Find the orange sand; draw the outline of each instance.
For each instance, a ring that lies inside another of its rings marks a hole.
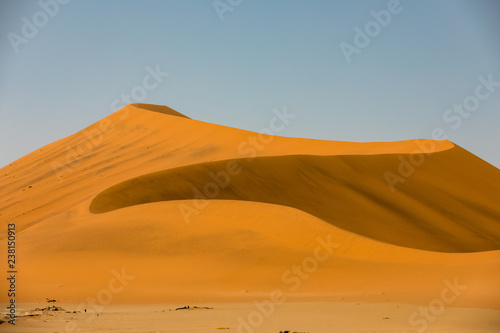
[[[450,305],[500,308],[500,171],[449,141],[415,140],[385,143],[350,143],[267,136],[190,119],[167,107],[133,104],[75,134],[46,146],[0,169],[0,247],[6,249],[6,224],[15,221],[17,228],[19,302],[39,302],[47,297],[78,303],[111,289],[114,303],[218,301],[250,301],[269,298],[273,290],[280,290],[291,300],[357,300],[378,302],[393,301],[425,304],[440,297],[447,281],[466,286]],[[422,164],[392,192],[384,176],[386,170],[397,174],[401,156],[407,160],[427,146]],[[203,192],[207,183],[217,183],[210,173],[229,172],[237,164],[241,173],[232,175],[227,186],[218,185],[219,190],[212,200],[194,200],[196,187]],[[110,285],[114,273],[123,269],[131,277],[118,292],[117,285]],[[7,294],[2,292],[0,302],[7,303]],[[6,260],[2,260],[0,268],[6,272]],[[1,290],[6,290],[6,281],[2,278]]]

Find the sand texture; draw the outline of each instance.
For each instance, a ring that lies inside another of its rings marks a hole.
[[[216,309],[196,312],[204,326],[185,331],[197,332],[214,331],[215,326],[229,326],[228,332],[236,332],[237,317],[251,314],[253,301],[267,301],[279,294],[286,300],[261,326],[261,331],[279,332],[280,328],[308,332],[386,332],[417,331],[408,319],[418,305],[445,304],[447,309],[429,332],[467,332],[500,330],[496,317],[500,306],[500,170],[449,141],[415,140],[395,142],[355,143],[269,136],[194,120],[164,106],[132,104],[79,132],[34,151],[0,170],[0,248],[6,249],[7,223],[16,222],[18,268],[18,303],[43,303],[46,297],[57,299],[60,304],[87,304],[89,296],[104,304],[103,316],[111,330],[120,313],[134,313],[131,303],[149,314],[142,316],[145,322],[179,321],[156,317],[157,311],[171,308],[157,304],[217,304]],[[386,179],[387,171],[404,179],[391,188]],[[6,278],[1,280],[1,304],[8,303]],[[364,313],[372,319],[366,329],[354,318]],[[153,323],[141,331],[162,331]],[[346,313],[334,320],[327,313]],[[309,327],[301,313],[312,316]],[[40,317],[21,319],[26,325]],[[6,260],[1,260],[0,269],[7,271]],[[329,330],[328,325],[342,325],[336,330]],[[45,332],[41,322],[33,325]],[[220,317],[204,315],[210,311]]]

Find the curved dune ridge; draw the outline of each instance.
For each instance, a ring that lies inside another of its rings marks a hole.
[[[449,252],[468,252],[500,249],[500,212],[495,208],[500,190],[500,174],[493,168],[487,168],[480,159],[472,159],[470,167],[479,168],[486,173],[470,174],[463,164],[457,167],[458,162],[468,155],[462,148],[456,147],[451,150],[433,154],[411,179],[396,192],[392,194],[384,178],[384,171],[396,168],[394,155],[361,156],[288,156],[241,159],[204,163],[176,168],[137,177],[113,186],[96,196],[89,207],[92,213],[102,213],[135,205],[161,201],[203,199],[246,200],[288,206],[302,210],[343,229],[374,239],[396,245],[426,250]],[[180,204],[179,208],[188,217],[197,206],[203,206],[194,201]]]
[[[468,287],[452,305],[500,308],[499,194],[500,171],[472,154],[448,141],[420,140],[359,143],[270,136],[191,119],[166,106],[131,104],[78,132],[34,151],[0,169],[0,248],[7,248],[7,223],[16,223],[16,253],[21,260],[22,280],[18,302],[44,302],[46,297],[81,304],[107,286],[115,271],[124,270],[135,277],[121,293],[113,295],[113,303],[178,302],[182,304],[234,300],[250,302],[268,297],[270,291],[277,288],[284,291],[290,300],[335,301],[342,297],[350,301],[401,302],[426,304],[440,295],[444,282],[457,280]],[[319,244],[341,244],[323,261],[294,290],[298,277],[291,272],[314,256]],[[386,172],[405,175],[392,192],[384,176]],[[402,161],[419,161],[423,162],[410,171]],[[274,110],[269,112],[269,123],[279,121]],[[0,290],[8,290],[8,279],[1,279]],[[7,293],[0,293],[0,302],[8,303]],[[0,268],[7,272],[7,260],[2,260]]]

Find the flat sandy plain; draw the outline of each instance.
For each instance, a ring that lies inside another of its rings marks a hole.
[[[19,318],[14,332],[168,332],[198,332],[203,333],[226,332],[278,332],[287,330],[299,332],[399,332],[497,332],[500,325],[500,310],[472,308],[448,307],[438,317],[429,312],[429,320],[422,316],[415,317],[415,325],[409,324],[409,318],[420,311],[421,306],[388,302],[378,303],[332,301],[330,302],[286,302],[275,306],[269,313],[258,315],[259,310],[252,303],[207,303],[200,306],[215,307],[212,309],[175,311],[177,304],[121,305],[111,305],[104,307],[99,316],[89,310],[85,313],[61,313],[55,312],[35,317]],[[77,309],[77,304],[66,304],[65,309]],[[25,304],[26,308],[35,308],[38,304]]]
[[[449,141],[415,140],[395,142],[356,143],[313,140],[260,134],[193,120],[165,106],[132,104],[73,135],[43,147],[0,169],[0,248],[7,249],[7,224],[16,224],[16,300],[18,315],[37,307],[47,307],[46,298],[59,300],[55,304],[70,311],[87,309],[87,313],[47,312],[40,316],[17,318],[16,330],[30,332],[98,331],[133,332],[277,332],[284,330],[315,332],[500,332],[500,170]],[[270,113],[268,130],[276,134],[294,120],[282,109]],[[10,302],[8,279],[0,279],[2,309]],[[185,305],[214,307],[210,309],[168,311]],[[8,272],[6,254],[0,262],[1,272]],[[14,329],[3,323],[0,331]],[[99,316],[92,311],[95,302]]]

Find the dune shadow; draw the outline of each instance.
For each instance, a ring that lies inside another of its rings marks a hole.
[[[89,206],[92,213],[98,214],[136,205],[173,200],[190,200],[184,203],[196,208],[194,199],[211,200],[245,200],[287,206],[302,210],[342,229],[383,242],[424,250],[446,252],[474,252],[500,249],[500,212],[494,204],[500,197],[500,174],[482,165],[480,159],[469,162],[489,173],[497,181],[483,181],[479,184],[475,176],[455,165],[457,156],[465,151],[458,147],[450,150],[432,154],[423,165],[394,192],[391,191],[384,174],[387,170],[396,171],[400,162],[396,155],[365,155],[331,156],[296,155],[236,159],[183,166],[137,177],[113,186],[98,194]],[[475,205],[476,201],[483,202],[480,209]],[[477,184],[479,188],[471,188],[469,184]],[[451,163],[453,170],[446,169]],[[475,200],[468,200],[470,194]]]

